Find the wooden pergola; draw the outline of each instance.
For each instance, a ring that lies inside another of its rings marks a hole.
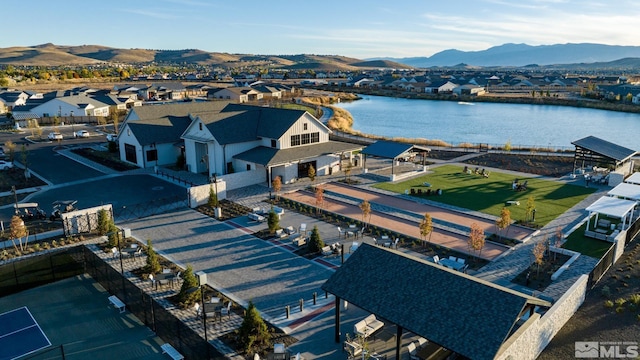
[[[610,170],[616,170],[638,153],[636,151],[607,141],[593,136],[590,136],[577,140],[571,143],[576,146],[573,167],[573,174],[575,174],[576,164],[581,164],[579,168],[584,168],[585,164],[597,166],[606,167]]]

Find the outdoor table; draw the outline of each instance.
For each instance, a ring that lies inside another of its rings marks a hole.
[[[440,264],[446,267],[451,268],[455,270],[460,271],[464,268],[465,264],[446,258],[444,258],[439,260],[439,264]]]
[[[169,280],[171,285],[171,288],[173,288],[173,281],[176,277],[176,274],[174,273],[159,273],[161,274],[154,275],[154,280],[156,280],[155,285],[156,283],[156,291],[158,288],[158,284],[160,281],[161,280]]]
[[[133,257],[136,252],[137,250],[138,252],[138,248],[133,248],[130,247],[126,248],[120,249],[121,253],[128,255],[129,257]]]
[[[215,303],[204,303],[204,315],[205,313],[207,318],[212,318],[221,317],[220,312],[220,307]]]

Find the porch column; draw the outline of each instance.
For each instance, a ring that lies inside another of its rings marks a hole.
[[[336,344],[341,342],[340,326],[340,301],[341,301],[340,297],[336,296],[335,297],[335,331],[334,335]]]
[[[272,184],[271,176],[272,178],[271,170],[271,166],[267,166],[267,172],[268,178],[267,180],[268,184],[268,188],[270,189],[272,188]]]

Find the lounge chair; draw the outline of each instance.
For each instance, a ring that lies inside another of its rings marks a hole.
[[[338,227],[339,237],[339,238],[343,236],[347,237],[346,236],[346,231],[340,227]]]
[[[409,354],[411,360],[420,360],[420,359],[417,355],[417,349],[415,343],[412,342],[407,345],[407,350]]]
[[[222,318],[223,315],[227,315],[229,317],[230,317],[231,311],[230,312],[232,303],[233,302],[229,301],[226,307],[224,307],[220,309],[220,314]]]

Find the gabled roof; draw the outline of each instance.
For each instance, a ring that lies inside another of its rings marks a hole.
[[[127,122],[127,125],[131,130],[135,137],[142,146],[149,145],[153,143],[157,144],[172,143],[178,141],[183,133],[192,121],[188,115],[178,116],[169,115],[165,117],[154,119],[133,121]]]
[[[494,359],[503,343],[511,334],[523,310],[528,306],[550,307],[551,303],[515,291],[400,252],[363,243],[349,258],[323,285],[322,289],[374,314],[386,322],[394,323],[439,345],[472,359]]]
[[[232,158],[250,162],[266,166],[272,166],[290,162],[313,158],[325,155],[358,150],[363,146],[357,144],[333,141],[300,146],[285,149],[278,149],[262,146],[257,147],[236,155]]]
[[[226,101],[212,101],[210,102],[197,102],[181,103],[157,105],[148,105],[137,107],[131,110],[142,120],[149,119],[155,119],[171,115],[174,116],[185,116],[189,114],[198,115],[196,114],[211,112],[219,112],[230,103]]]
[[[392,159],[395,158],[412,150],[416,150],[429,152],[431,149],[424,147],[415,145],[407,143],[403,143],[390,141],[379,140],[363,149],[362,153],[366,155]]]
[[[70,95],[72,96],[67,96],[56,98],[59,100],[67,103],[71,105],[74,105],[80,108],[86,108],[88,104],[89,104],[95,107],[104,107],[108,105],[87,95]]]
[[[629,212],[633,210],[636,205],[635,201],[623,199],[618,198],[609,196],[605,196],[600,198],[595,202],[585,209],[586,211],[598,213],[617,218],[621,218],[627,215]]]
[[[580,147],[617,161],[623,161],[628,159],[636,154],[636,151],[607,141],[593,136],[589,136],[572,142],[573,145]]]

